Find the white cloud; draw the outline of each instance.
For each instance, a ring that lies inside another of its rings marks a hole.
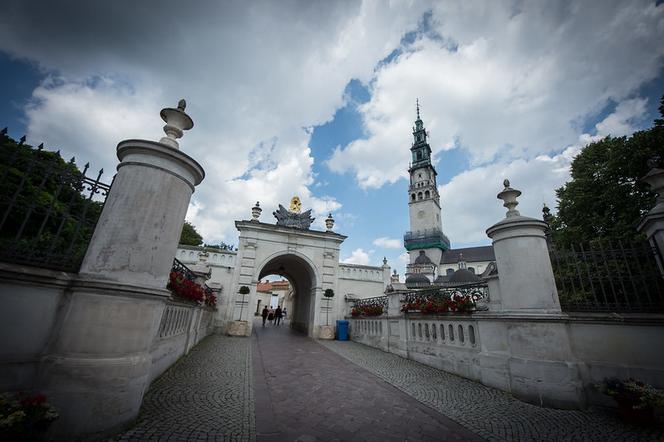
[[[397,46],[404,33],[414,28],[427,5],[377,2],[346,3],[326,2],[306,5],[299,2],[198,2],[196,8],[174,1],[135,4],[132,8],[118,8],[110,3],[66,2],[54,8],[10,0],[4,4],[0,20],[0,51],[36,62],[44,71],[57,73],[57,79],[38,87],[27,115],[28,137],[50,145],[65,147],[78,158],[109,171],[115,170],[115,145],[125,138],[161,138],[159,110],[185,97],[196,126],[182,139],[181,148],[204,166],[207,176],[192,198],[198,210],[188,215],[208,241],[233,241],[236,235],[233,220],[249,217],[251,207],[259,199],[264,209],[262,220],[269,220],[278,203],[286,204],[295,193],[301,197],[305,208],[312,207],[319,229],[327,213],[342,208],[333,196],[314,194],[313,158],[308,146],[312,126],[327,122],[344,102],[344,88],[353,77],[368,82],[377,62]]]
[[[397,239],[393,239],[388,237],[379,237],[374,240],[373,243],[376,246],[384,248],[397,249],[402,248],[403,244],[401,240]]]
[[[443,39],[424,34],[391,62],[379,68],[370,84],[371,100],[359,107],[367,136],[335,151],[328,163],[331,170],[341,173],[351,171],[362,188],[376,188],[406,176],[405,166],[409,160],[415,97],[420,98],[424,123],[431,133],[430,142],[435,154],[442,150],[461,147],[469,153],[472,165],[523,158],[531,160],[538,155],[561,151],[580,137],[585,120],[596,117],[610,102],[618,102],[617,114],[639,116],[644,100],[629,98],[641,85],[657,76],[661,69],[664,52],[664,6],[645,1],[603,2],[601,7],[594,3],[524,2],[516,6],[505,2],[473,3],[435,2],[433,8],[432,27]],[[597,127],[598,132],[626,133],[631,126],[620,126],[611,120]]]
[[[346,258],[340,262],[350,264],[369,265],[370,263],[370,258],[369,253],[365,252],[362,248],[358,248],[353,251],[350,256]]]

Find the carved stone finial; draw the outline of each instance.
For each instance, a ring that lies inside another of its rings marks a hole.
[[[260,213],[261,215],[262,210],[260,207],[258,200],[253,208],[252,206],[252,221],[257,222],[259,221]]]
[[[507,218],[518,216],[521,214],[515,208],[518,204],[517,197],[521,196],[521,191],[510,188],[510,183],[508,179],[505,179],[503,183],[505,187],[504,190],[497,195],[497,198],[503,200],[504,202],[503,206],[507,208],[508,210],[506,214]]]
[[[657,168],[660,162],[660,157],[656,155],[647,160],[647,164],[650,169]]]
[[[327,218],[325,220],[326,230],[329,232],[331,232],[333,228],[334,224],[334,220],[332,217],[331,213],[329,213]]]
[[[386,257],[384,255],[383,262],[383,266],[387,266],[388,261]]]
[[[184,111],[186,107],[186,103],[184,99],[179,101],[177,108],[165,108],[161,110],[160,115],[162,119],[166,124],[163,129],[166,134],[166,137],[162,137],[159,142],[167,145],[176,149],[179,149],[179,145],[177,139],[183,137],[183,131],[191,129],[194,125],[193,120]]]

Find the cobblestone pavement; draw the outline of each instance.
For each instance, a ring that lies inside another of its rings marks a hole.
[[[436,410],[488,440],[559,441],[664,441],[664,427],[660,418],[659,426],[644,429],[625,425],[615,415],[601,411],[574,411],[543,408],[524,403],[503,392],[422,364],[354,342],[318,341],[324,346],[381,378],[421,402]]]
[[[349,441],[482,440],[478,436],[451,420],[407,395],[365,370],[321,346],[317,342],[283,327],[268,326],[264,328],[259,325],[254,328],[253,351],[257,441],[327,441],[340,440]]]
[[[251,344],[249,339],[212,335],[204,340],[152,384],[145,396],[136,426],[119,437],[121,441],[130,440],[216,440],[255,441],[254,403],[251,370]]]

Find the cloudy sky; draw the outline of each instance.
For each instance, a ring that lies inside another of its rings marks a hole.
[[[337,221],[335,230],[349,236],[342,248],[342,260],[378,265],[384,256],[403,274],[403,233],[408,230],[407,171],[416,97],[430,138],[439,179],[444,230],[455,248],[490,243],[484,232],[505,213],[496,197],[506,176],[522,193],[520,211],[539,218],[543,201],[555,207],[554,190],[567,180],[570,161],[584,144],[607,135],[620,136],[651,126],[664,85],[664,4],[653,1],[349,1],[67,1],[49,2],[4,0],[0,22],[0,125],[16,138],[26,133],[30,144],[41,143],[111,172],[116,166],[115,145],[124,138],[161,138],[160,109],[185,98],[195,126],[181,141],[181,149],[202,163],[208,175],[194,195],[187,216],[209,242],[237,243],[233,220],[250,218],[250,208],[258,199],[264,209],[261,221],[272,222],[271,211],[298,194],[305,208],[313,208],[318,229],[330,210]]]

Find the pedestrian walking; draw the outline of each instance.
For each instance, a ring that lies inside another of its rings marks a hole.
[[[278,306],[275,312],[275,325],[279,326],[281,321],[283,312],[280,306]]]
[[[267,306],[265,306],[261,313],[262,319],[262,326],[265,327],[267,316],[268,318],[268,310]]]
[[[271,324],[274,319],[274,309],[272,308],[270,308],[268,312],[267,318],[270,322]]]
[[[282,311],[283,320],[285,321],[287,316],[287,309],[285,306]]]

